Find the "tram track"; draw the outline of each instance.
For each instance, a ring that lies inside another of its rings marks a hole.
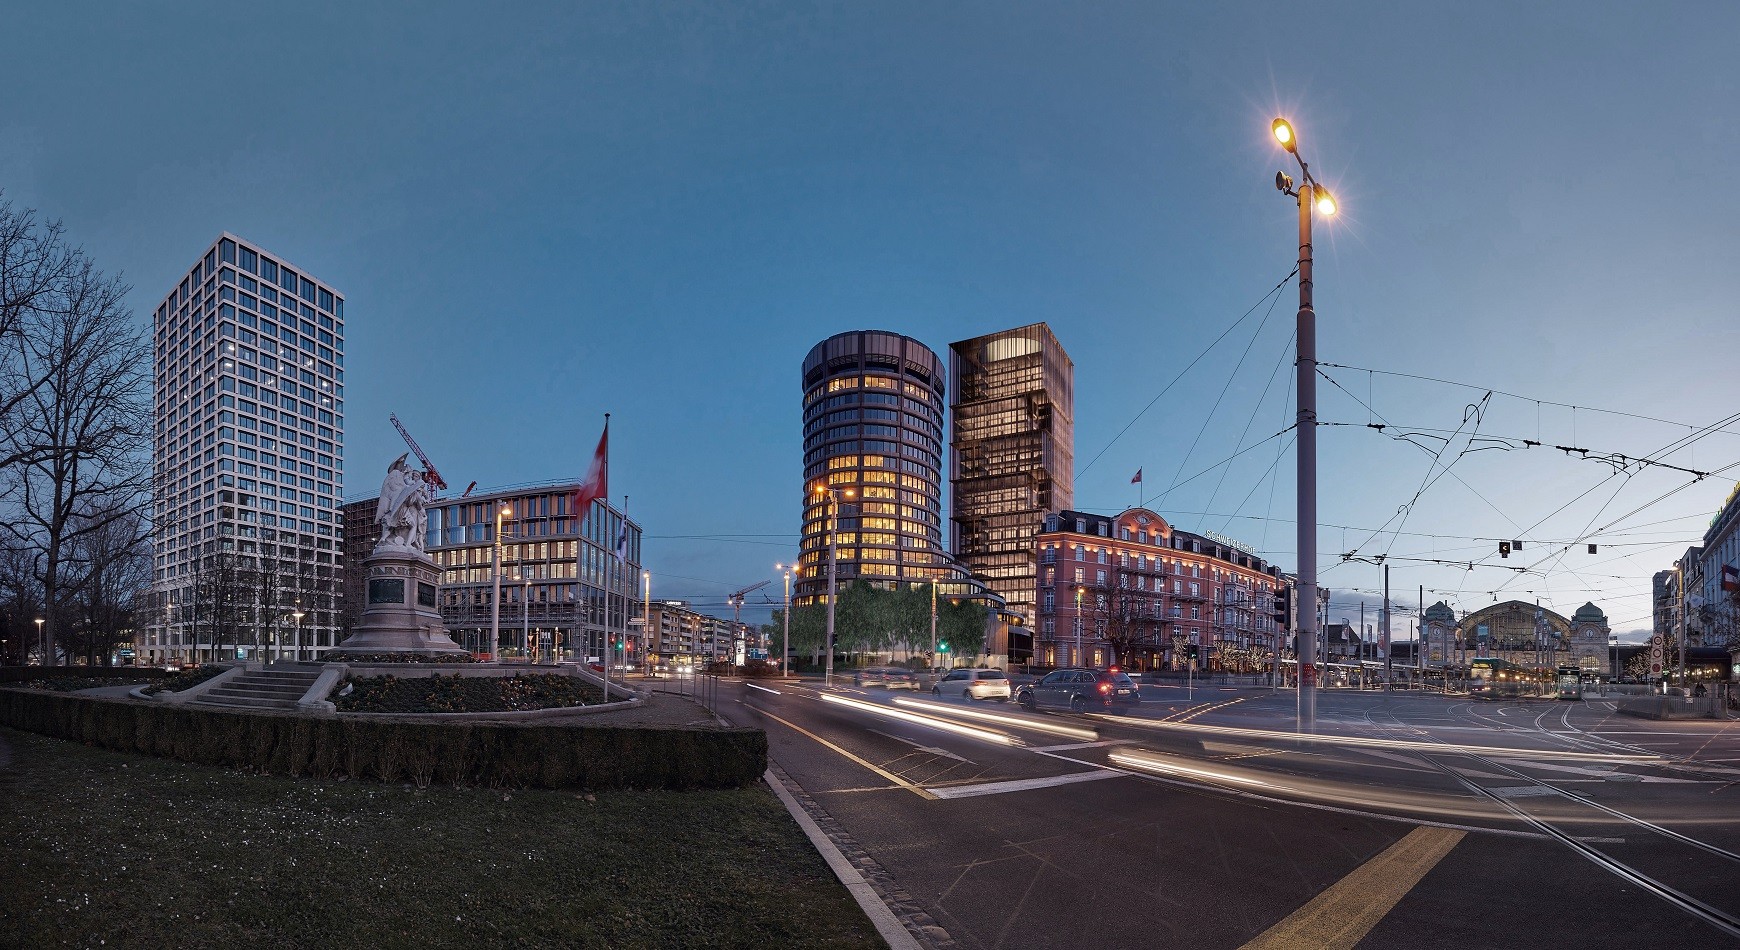
[[[1501,773],[1548,792],[1552,801],[1569,802],[1606,816],[1595,821],[1615,820],[1644,831],[1673,846],[1687,847],[1730,863],[1740,864],[1740,854],[1617,809],[1523,772],[1495,759],[1462,748],[1439,753],[1420,751],[1413,753],[1421,762],[1436,769],[1481,799],[1489,802],[1598,867],[1638,887],[1733,938],[1740,939],[1740,916],[1722,909],[1594,846],[1562,826],[1578,819],[1538,815],[1494,789],[1483,786],[1441,759],[1451,757],[1480,764],[1482,771]],[[1364,716],[1374,730],[1393,733],[1405,730],[1416,736],[1421,733],[1392,714],[1382,713],[1395,723],[1380,723],[1369,709]],[[1535,734],[1567,740],[1573,745],[1596,746],[1602,751],[1631,747],[1616,742],[1584,743],[1541,728]],[[1428,742],[1448,744],[1427,733]],[[1532,732],[1510,728],[1505,732]]]

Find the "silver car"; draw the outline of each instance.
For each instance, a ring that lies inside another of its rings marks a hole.
[[[1010,682],[1002,670],[994,669],[957,669],[950,672],[931,689],[934,697],[941,698],[960,697],[970,700],[1000,699],[1007,701],[1011,696]]]

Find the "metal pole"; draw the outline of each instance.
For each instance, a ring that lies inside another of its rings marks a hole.
[[[643,623],[641,628],[643,635],[643,647],[641,653],[644,663],[649,662],[646,658],[651,654],[650,614],[650,571],[643,571],[644,596],[643,607]],[[645,671],[647,676],[651,678],[652,670],[649,665]]]
[[[527,654],[531,652],[529,646],[529,580],[522,579],[522,651]]]
[[[1678,626],[1679,654],[1679,670],[1680,686],[1685,687],[1686,639],[1687,626],[1684,572],[1683,563],[1676,566],[1676,570],[1679,575],[1679,620]]]
[[[1299,592],[1302,604],[1316,606],[1317,595],[1316,374],[1316,329],[1313,302],[1311,219],[1314,187],[1308,178],[1299,189],[1299,306],[1296,317],[1297,358],[1296,363],[1296,436],[1297,488],[1296,521],[1299,567]],[[1302,627],[1299,633],[1299,684],[1297,700],[1297,728],[1300,733],[1314,732],[1316,708],[1316,609],[1301,613]]]
[[[1385,562],[1384,569],[1384,601],[1382,621],[1382,638],[1384,646],[1384,660],[1385,664],[1384,689],[1385,693],[1393,691],[1391,681],[1393,670],[1391,656],[1393,652],[1393,642],[1391,632],[1390,577],[1390,566]],[[1419,649],[1419,639],[1417,634],[1415,649]]]
[[[936,659],[937,645],[937,585],[933,577],[930,616],[930,635],[931,645],[928,660],[930,664],[934,665]]]
[[[491,660],[499,662],[498,654],[501,582],[501,556],[502,552],[501,537],[505,508],[498,508],[496,519],[493,552],[493,574],[492,621],[489,653]]]
[[[1083,593],[1083,588],[1079,585],[1076,589],[1076,615],[1075,619],[1076,633],[1076,640],[1072,666],[1083,666],[1081,659],[1083,647],[1082,641],[1083,633],[1082,601]]]
[[[830,519],[828,555],[828,602],[826,620],[826,644],[827,654],[825,665],[824,686],[831,688],[833,674],[835,634],[835,602],[837,598],[837,557],[838,503],[834,488],[827,488],[831,512]]]
[[[789,676],[789,665],[790,661],[789,640],[791,605],[791,570],[788,566],[784,571],[785,577],[785,603],[783,619],[784,629],[783,633],[781,666],[782,678]]]

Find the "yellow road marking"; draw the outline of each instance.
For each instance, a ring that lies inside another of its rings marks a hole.
[[[1422,825],[1321,893],[1279,923],[1243,946],[1240,950],[1351,950],[1463,837],[1466,832]]]
[[[759,710],[763,716],[780,723],[806,736],[859,765],[927,800],[938,800],[938,796],[926,789],[908,781],[869,762],[843,748],[765,710]]]

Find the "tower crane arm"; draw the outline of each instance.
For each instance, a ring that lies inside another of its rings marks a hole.
[[[389,418],[392,424],[424,467],[426,474],[426,479],[433,488],[438,490],[448,488],[447,484],[407,430],[394,414],[390,413]]]

